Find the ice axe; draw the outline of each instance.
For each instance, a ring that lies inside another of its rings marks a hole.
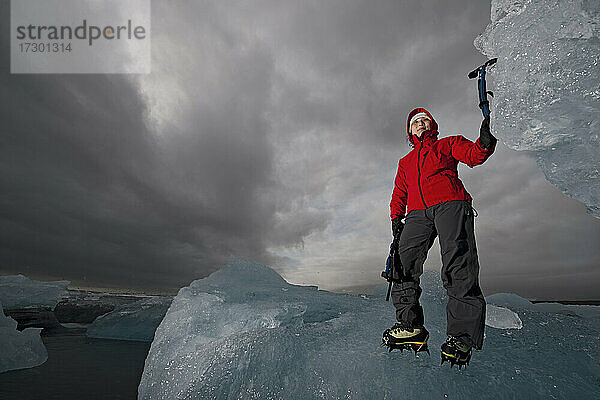
[[[487,99],[488,94],[493,97],[493,92],[486,90],[486,82],[485,77],[486,67],[492,67],[496,62],[498,58],[494,58],[485,62],[485,63],[468,74],[468,79],[473,79],[479,76],[478,83],[479,107],[481,108],[484,118],[490,115],[489,105],[489,101]]]
[[[400,233],[396,234],[390,246],[390,252],[387,259],[385,269],[380,275],[389,282],[386,298],[386,301],[389,301],[392,285],[393,281],[394,282],[402,283],[404,277],[403,274],[403,270],[400,259],[398,251],[398,246],[400,238]],[[395,275],[398,278],[394,278]]]

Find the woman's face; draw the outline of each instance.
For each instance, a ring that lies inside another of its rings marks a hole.
[[[427,130],[431,129],[431,122],[428,118],[422,117],[414,121],[413,122],[411,126],[411,133],[416,136],[420,138],[423,132],[427,131]]]

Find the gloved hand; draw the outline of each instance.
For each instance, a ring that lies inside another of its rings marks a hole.
[[[481,125],[480,130],[480,143],[483,147],[487,149],[491,147],[496,144],[497,140],[491,133],[489,125],[490,125],[490,116],[484,118]]]
[[[397,217],[392,220],[392,233],[394,237],[395,238],[400,235],[404,227],[404,225],[402,222],[402,217]]]

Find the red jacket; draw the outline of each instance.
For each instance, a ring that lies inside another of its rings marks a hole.
[[[429,112],[423,108],[416,108],[408,114],[407,123],[407,133],[414,148],[405,156],[399,160],[398,168],[390,205],[391,211],[391,220],[398,216],[403,217],[415,209],[424,209],[440,203],[456,200],[465,200],[472,203],[472,198],[459,178],[457,168],[458,162],[462,162],[471,167],[482,164],[494,151],[495,146],[486,149],[481,146],[479,139],[474,143],[460,135],[445,137],[438,140],[438,127],[436,122]],[[411,117],[419,112],[425,112],[431,119],[431,129],[424,132],[419,139],[409,133],[409,124]]]

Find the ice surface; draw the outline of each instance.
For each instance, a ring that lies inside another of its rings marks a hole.
[[[12,318],[5,316],[1,301],[0,303],[0,373],[5,371],[32,367],[43,364],[48,358],[46,349],[40,337],[41,328],[28,328],[21,331],[17,331],[17,322]]]
[[[66,288],[70,281],[53,281],[49,282],[32,280],[20,274],[9,276],[0,276],[0,300],[6,309],[15,308],[22,308],[36,306],[47,306],[53,309],[65,294],[66,296]]]
[[[598,328],[584,318],[561,314],[552,314],[524,309],[518,311],[522,329],[495,329],[488,326],[483,350],[475,353],[468,369],[461,371],[440,365],[439,346],[445,340],[446,294],[437,272],[426,270],[421,279],[423,293],[421,298],[430,335],[431,356],[387,351],[379,346],[382,331],[395,323],[394,307],[384,299],[385,290],[380,289],[371,297],[332,293],[288,284],[269,267],[237,259],[205,279],[198,280],[180,290],[157,330],[148,355],[138,391],[140,399],[334,399],[470,398],[487,399],[534,397],[539,398],[600,398]],[[502,314],[502,323],[506,326],[506,316],[515,314]]]
[[[490,304],[491,305],[487,305],[486,314],[486,319],[485,323],[489,326],[494,328],[503,329],[521,329],[523,325],[521,320],[517,314],[509,309],[502,307],[495,306]]]
[[[97,317],[87,329],[86,335],[90,337],[99,338],[145,341],[152,342],[156,329],[162,320],[173,299],[169,297],[149,297],[129,304],[123,305],[104,315]]]
[[[584,203],[593,216],[600,218],[600,45],[600,0],[549,1],[545,0],[492,0],[491,16],[492,21],[473,44],[488,58],[498,57],[498,62],[489,70],[490,88],[495,96],[491,104],[493,133],[512,149],[534,151],[537,157],[537,162],[548,180],[568,195]]]

